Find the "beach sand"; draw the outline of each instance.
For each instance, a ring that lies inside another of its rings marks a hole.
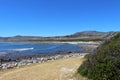
[[[64,42],[64,41],[59,42],[61,41],[43,41],[41,42],[33,42],[36,43],[53,43],[58,44],[56,43],[61,44],[61,43],[66,44],[94,44],[92,45],[97,44],[98,44],[98,45],[102,43],[102,41],[78,41],[74,42],[73,40],[73,42],[69,41]]]
[[[79,79],[75,79],[75,76],[74,76],[76,72],[77,69],[85,59],[82,57],[73,57],[71,58],[63,59],[52,61],[47,62],[43,63],[38,63],[30,65],[27,65],[19,68],[9,69],[11,70],[0,71],[0,80],[86,80],[82,77],[79,77]]]

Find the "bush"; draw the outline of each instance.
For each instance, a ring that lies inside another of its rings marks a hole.
[[[94,53],[90,54],[85,57],[86,58],[86,62],[85,60],[82,65],[79,67],[78,72],[80,74],[83,76],[90,78],[88,79],[97,80],[120,80],[120,33],[119,33],[110,40],[101,45]]]

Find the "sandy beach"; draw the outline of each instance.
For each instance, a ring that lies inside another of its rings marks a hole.
[[[60,43],[69,44],[98,44],[98,45],[102,43],[102,41],[74,41],[76,42],[72,41],[74,42],[68,41],[64,41],[66,42],[62,41],[61,42],[59,41],[43,41],[41,42],[32,42],[35,43],[53,43],[57,44],[55,43],[62,44]]]

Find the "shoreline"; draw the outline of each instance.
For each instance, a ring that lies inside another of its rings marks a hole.
[[[40,43],[54,43],[58,44],[56,43],[61,44],[101,44],[101,42],[100,42],[96,41],[98,42],[90,41],[80,41],[76,42],[78,41],[74,42],[68,42],[70,41],[66,42],[59,42],[55,41],[57,42],[37,42]]]
[[[71,80],[75,79],[75,80],[79,78],[73,75],[77,74],[76,73],[76,71],[81,64],[85,59],[86,58],[80,57],[72,57],[70,58],[62,59],[51,61],[46,62],[42,63],[37,63],[29,65],[22,66],[18,68],[17,67],[12,69],[1,70],[0,75],[0,80]],[[84,80],[84,77],[80,77],[80,80]]]
[[[31,58],[25,59],[21,59],[20,61],[16,61],[4,62],[0,63],[0,70],[12,69],[16,67],[18,68],[26,65],[29,65],[37,63],[42,63],[50,61],[53,61],[61,59],[65,59],[73,57],[83,57],[87,54],[90,54],[88,53],[71,53],[67,54],[59,54],[47,56],[41,57],[33,57],[30,59]]]
[[[97,46],[95,46],[100,44],[100,42],[52,42],[54,43],[58,43],[61,44],[59,43],[68,44],[83,44],[81,43],[86,44],[90,44],[90,46],[85,47],[87,46],[83,46],[81,47],[77,46],[78,48],[82,48],[85,49],[85,52],[78,52],[80,53],[72,52],[70,51],[69,53],[69,51],[64,53],[65,54],[58,54],[60,53],[55,54],[45,55],[38,55],[34,56],[22,57],[15,60],[10,60],[6,61],[2,60],[0,62],[0,70],[9,69],[16,67],[20,67],[26,65],[28,65],[36,63],[41,63],[45,62],[52,61],[60,59],[68,58],[73,57],[79,57],[77,56],[82,57],[84,57],[86,54],[91,53],[87,51],[97,48]],[[51,43],[49,42],[44,42],[47,43]]]
[[[40,41],[42,42],[38,41],[39,42],[33,41],[32,42],[26,41],[21,41],[23,42],[19,42],[17,43],[48,43],[59,44],[101,44],[103,42],[101,41]],[[16,40],[16,42],[8,41],[7,42],[12,43],[16,43],[18,42]],[[1,41],[0,43],[2,43]],[[4,43],[4,42],[3,41],[3,43]]]

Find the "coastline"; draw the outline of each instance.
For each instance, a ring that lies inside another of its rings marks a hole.
[[[18,68],[18,67],[12,69],[8,69],[0,71],[0,80],[86,80],[85,78],[81,76],[79,79],[75,75],[78,68],[82,63],[85,59],[85,58],[79,56],[77,57],[73,57],[61,59],[56,60],[52,61],[50,61],[42,63],[37,63],[29,65],[22,66]]]
[[[55,42],[49,41],[47,42],[38,42],[39,43],[57,43],[61,44],[59,43],[68,44],[101,44],[101,41],[77,41],[79,42],[75,41],[77,42],[72,42],[68,41],[64,42],[54,41]],[[36,43],[37,43],[37,42],[36,42]]]
[[[92,50],[93,49],[97,48],[100,43],[101,42],[94,42],[88,41],[90,42],[52,42],[54,45],[54,43],[57,44],[55,43],[59,44],[63,43],[61,44],[90,44],[90,46],[81,46],[83,47],[77,46],[79,48],[83,48],[86,52],[76,53],[74,52],[70,52],[72,51],[65,52],[61,54],[57,53],[56,54],[42,55],[30,56],[26,57],[22,57],[18,59],[14,60],[10,60],[6,61],[3,60],[3,62],[1,59],[0,64],[0,70],[5,69],[10,69],[16,67],[20,67],[25,65],[29,65],[35,63],[41,63],[55,60],[67,58],[81,56],[81,57],[84,56],[90,52],[87,52],[88,51]],[[49,42],[43,42],[46,43],[51,43]]]
[[[52,61],[61,59],[65,59],[73,57],[83,57],[87,54],[89,53],[67,53],[65,54],[59,54],[51,55],[47,56],[35,57],[24,59],[18,60],[20,61],[16,61],[2,62],[0,64],[0,70],[12,69],[13,68],[17,67],[18,68],[22,66],[29,65],[37,63],[42,63]]]
[[[101,41],[37,41],[39,42],[35,41],[30,41],[32,42],[28,41],[22,41],[17,43],[25,43],[23,42],[28,43],[48,43],[59,44],[63,43],[64,44],[101,44],[103,42]],[[11,42],[13,41],[7,41],[7,42],[12,43],[16,42],[15,43],[18,41]],[[2,42],[1,41],[1,43],[2,43]],[[3,41],[3,43],[4,43],[4,42]]]
[[[52,54],[44,56],[45,55],[39,56],[33,56],[24,58],[20,58],[19,60],[14,61],[2,62],[0,65],[0,72],[1,70],[0,80],[21,80],[25,78],[27,79],[31,79],[32,78],[38,80],[40,79],[43,80],[55,80],[55,79],[59,80],[59,79],[61,80],[68,80],[68,78],[73,80],[74,78],[75,80],[75,78],[74,74],[75,76],[76,71],[80,65],[85,59],[84,56],[91,53],[87,52],[89,53],[85,52],[85,53],[80,52],[82,53],[69,52],[69,51],[62,54]],[[62,44],[60,43],[65,44],[91,44],[88,46],[82,46],[84,47],[76,46],[79,48],[84,48],[85,50],[86,51],[90,49],[91,51],[91,49],[95,49],[100,43],[101,42],[94,42],[88,41],[90,42],[39,42],[42,43],[49,43]],[[32,76],[31,77],[31,78],[24,76],[25,75],[26,75],[26,72],[25,71],[29,71],[27,73],[29,73],[28,75]],[[50,73],[53,73],[55,69],[55,72],[56,70],[58,71],[54,74],[50,75]],[[56,69],[59,64],[61,68],[57,69]],[[31,69],[35,74],[36,72],[36,74],[34,75],[33,73],[32,75]],[[83,76],[82,78],[81,76],[80,80],[84,80]],[[38,73],[39,79],[36,76]],[[38,67],[40,66],[44,66],[42,68]],[[67,75],[60,75],[62,74],[66,74],[67,72]],[[20,77],[17,75],[20,75],[24,77]],[[46,73],[49,73],[49,75],[46,75]],[[50,66],[54,68],[49,68]],[[56,64],[51,64],[51,63],[55,63]],[[36,70],[38,71],[37,74],[36,71]],[[57,77],[53,77],[53,75],[55,76]],[[40,76],[43,75],[44,77]],[[61,63],[59,62],[60,60],[61,62]],[[50,76],[51,78],[51,79],[49,78]],[[73,72],[71,71],[74,70]],[[25,72],[25,74],[23,73]],[[71,76],[72,74],[72,78]],[[66,76],[67,78],[65,78]],[[60,78],[58,79],[56,78]],[[69,64],[71,65],[68,65]],[[69,66],[66,66],[67,65]],[[42,71],[44,72],[41,72]],[[56,74],[57,73],[57,76]],[[45,77],[46,76],[48,77]]]

